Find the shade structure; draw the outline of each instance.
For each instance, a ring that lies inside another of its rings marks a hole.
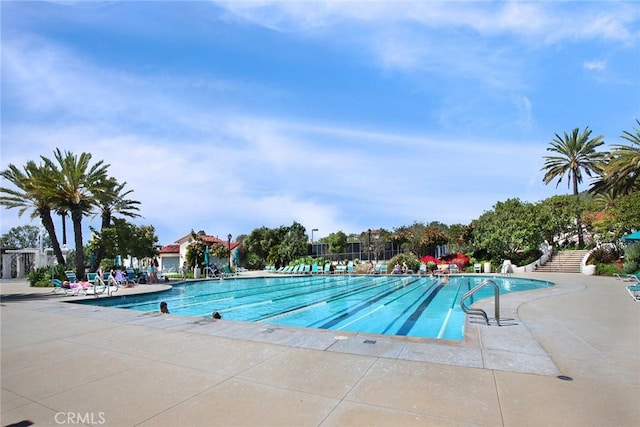
[[[640,240],[640,231],[636,231],[636,232],[630,234],[621,238],[623,239],[621,240],[625,241]]]
[[[207,245],[205,248],[204,258],[204,262],[206,266],[209,266],[209,248]]]

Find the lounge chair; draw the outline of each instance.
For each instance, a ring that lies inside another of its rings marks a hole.
[[[306,274],[310,274],[311,272],[311,266],[309,265],[304,265],[303,270],[302,269],[301,273]]]
[[[640,283],[640,279],[637,276],[633,275],[625,275],[615,274],[615,277],[620,280],[626,282]]]
[[[504,275],[508,275],[512,274],[512,265],[510,260],[504,260],[501,269],[501,274]]]
[[[635,301],[640,301],[640,285],[631,285],[627,287],[627,289],[632,297]]]
[[[436,275],[448,274],[450,271],[450,265],[448,264],[440,264],[442,265],[438,265],[437,268],[434,273]]]
[[[52,293],[56,294],[60,293],[66,296],[71,295],[76,296],[83,292],[86,296],[86,291],[81,285],[81,284],[77,282],[69,285],[73,287],[68,288],[63,286],[63,282],[58,279],[51,279],[51,282],[54,287]]]
[[[313,265],[312,263],[311,270],[311,274],[318,274],[319,272],[318,265],[314,263]]]
[[[388,269],[386,264],[382,264],[380,267],[380,274],[387,274],[387,269]]]
[[[330,274],[331,272],[331,263],[326,263],[323,269],[323,273],[326,274]]]
[[[425,263],[421,263],[418,271],[420,275],[425,274],[426,274],[427,270],[427,267]]]
[[[482,265],[480,263],[476,263],[475,265],[474,263],[474,272],[477,273],[481,273],[482,269]]]
[[[349,261],[349,262],[347,266],[347,273],[349,274],[353,274],[354,272],[354,265],[353,261]]]
[[[230,266],[225,265],[223,268],[223,273],[224,277],[226,277],[237,276],[237,272],[233,272],[229,267]]]
[[[346,271],[346,266],[342,265],[338,265],[337,267],[336,265],[335,272],[337,274],[344,274]]]
[[[103,282],[102,278],[98,277],[97,273],[87,273],[88,282],[92,284],[84,290],[87,295],[94,295],[96,296],[103,293],[107,290],[107,286]]]

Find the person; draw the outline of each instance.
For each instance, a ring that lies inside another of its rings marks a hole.
[[[370,261],[370,264],[368,272],[369,274],[373,274],[375,271],[375,267],[373,261]]]
[[[186,279],[186,274],[187,266],[186,262],[183,262],[181,269],[181,275],[182,279]]]
[[[166,314],[170,314],[167,303],[163,301],[163,302],[160,303],[160,313]]]
[[[214,263],[213,268],[213,273],[214,277],[216,277],[220,276],[221,273],[216,263],[215,265]]]
[[[395,264],[394,268],[392,272],[392,274],[402,274],[402,270],[399,264]]]
[[[212,317],[215,319],[221,319],[222,317],[220,313],[216,311],[212,313]]]
[[[409,270],[407,265],[406,262],[403,262],[402,266],[402,270],[403,274],[407,274]]]

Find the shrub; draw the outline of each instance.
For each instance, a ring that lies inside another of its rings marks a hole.
[[[615,264],[596,263],[596,274],[599,275],[606,275],[611,276],[615,274],[619,274],[621,271],[619,267]]]
[[[589,259],[589,263],[593,263],[598,264],[598,263],[607,264],[613,263],[619,259],[621,255],[620,251],[617,247],[610,245],[603,245],[592,252]]]
[[[640,270],[640,243],[633,243],[628,245],[625,251],[624,272],[628,274],[634,274]]]
[[[542,252],[538,249],[530,249],[518,253],[513,256],[511,260],[512,264],[516,265],[521,266],[529,265],[537,260],[542,256]]]
[[[445,261],[450,264],[455,264],[462,272],[469,265],[470,261],[470,257],[460,252],[454,254],[450,254],[444,257]]]
[[[61,280],[67,280],[66,276],[64,273],[68,268],[64,265],[55,264],[54,266],[42,267],[33,270],[26,276],[30,286],[37,287],[48,287],[52,286],[50,280],[53,278]]]
[[[388,264],[392,268],[397,264],[402,266],[404,262],[407,264],[408,268],[416,272],[419,270],[420,264],[420,260],[415,254],[411,253],[401,253],[391,258]]]

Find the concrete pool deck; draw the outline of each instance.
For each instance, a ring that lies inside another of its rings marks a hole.
[[[573,274],[527,274],[521,276],[556,282],[553,288],[501,296],[502,327],[489,327],[468,321],[466,339],[460,343],[316,330],[148,313],[66,303],[79,297],[51,295],[51,289],[29,288],[24,280],[1,280],[1,425],[94,425],[117,426],[319,426],[374,425],[397,426],[425,425],[544,426],[640,426],[640,302],[634,302],[619,279]],[[150,285],[140,285],[133,289],[120,289],[119,295],[158,289]],[[493,315],[492,299],[476,304]]]

